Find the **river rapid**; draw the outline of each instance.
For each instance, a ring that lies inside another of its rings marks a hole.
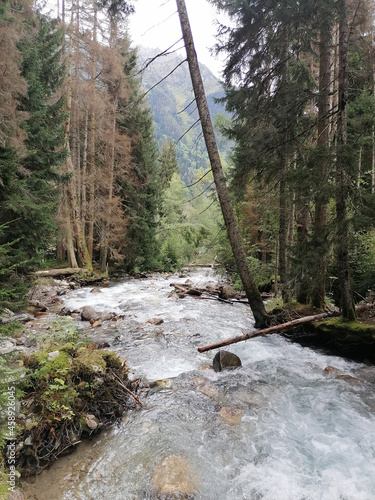
[[[139,500],[155,498],[155,467],[168,456],[184,456],[194,474],[195,499],[207,500],[375,500],[375,376],[374,368],[299,346],[278,335],[271,335],[228,346],[228,350],[240,356],[243,366],[233,371],[214,372],[210,366],[216,351],[198,353],[198,347],[254,330],[251,312],[246,305],[171,296],[171,282],[183,283],[187,278],[161,276],[139,280],[127,280],[103,289],[101,294],[90,294],[90,287],[71,291],[65,298],[65,307],[76,309],[90,304],[96,311],[107,311],[125,314],[125,319],[103,332],[114,350],[127,360],[132,377],[142,379],[151,389],[141,397],[145,408],[129,411],[120,423],[105,431],[91,441],[79,445],[74,453],[60,459],[24,489],[29,498],[40,500]],[[210,269],[199,269],[186,276],[198,287],[216,279]],[[223,408],[229,408],[237,418],[235,422],[223,418]],[[159,326],[147,321],[156,318],[164,320]],[[330,374],[324,371],[328,365],[338,369]]]

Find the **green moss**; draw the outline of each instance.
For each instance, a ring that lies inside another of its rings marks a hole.
[[[40,368],[35,371],[36,378],[44,378],[48,379],[55,376],[64,376],[68,374],[71,370],[73,361],[71,356],[67,352],[61,351],[58,356],[51,360],[48,360],[48,353],[45,352],[37,354],[36,357],[39,358],[38,360]]]
[[[363,324],[357,321],[347,321],[341,317],[333,318],[317,323],[318,328],[324,331],[334,332],[335,331],[340,332],[340,334],[345,334],[348,336],[372,336],[375,340],[375,328],[369,325]]]
[[[76,357],[74,360],[74,368],[75,373],[84,376],[95,374],[101,374],[105,373],[106,367],[106,363],[103,357],[103,351],[94,351],[87,349],[79,349]]]
[[[101,353],[102,357],[106,364],[107,368],[111,368],[118,369],[120,368],[122,363],[120,358],[113,352],[109,351],[102,351]]]
[[[5,473],[0,471],[0,500],[5,500],[8,498],[9,494],[9,486],[7,483],[8,478],[6,474]]]

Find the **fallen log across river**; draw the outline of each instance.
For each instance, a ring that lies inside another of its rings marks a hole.
[[[321,313],[321,314],[302,317],[288,322],[277,325],[272,326],[267,328],[245,334],[232,338],[212,344],[204,346],[198,348],[198,351],[202,353],[214,349],[224,347],[228,345],[236,343],[261,336],[269,334],[278,333],[297,326],[315,321],[320,320],[332,315],[331,313]]]

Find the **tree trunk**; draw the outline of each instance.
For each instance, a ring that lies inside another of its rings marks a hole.
[[[65,174],[69,175],[70,179],[65,186],[65,193],[67,205],[67,213],[70,215],[67,218],[67,223],[71,224],[72,231],[74,235],[77,251],[77,258],[79,267],[85,267],[88,271],[92,272],[92,266],[91,259],[88,253],[82,223],[77,196],[77,187],[75,183],[74,167],[72,162],[69,139],[72,102],[72,79],[71,75],[72,41],[72,35],[70,38],[68,55],[67,94],[67,117],[65,129],[65,146],[67,153],[67,158],[65,164]],[[67,241],[67,248],[69,253],[73,247],[73,242]],[[73,265],[74,260],[71,255],[69,259]],[[73,25],[73,9],[72,15],[71,28]],[[71,233],[67,230],[67,239]]]
[[[81,179],[82,183],[81,188],[81,208],[82,220],[85,225],[87,217],[87,167],[88,145],[88,110],[86,107],[85,117],[84,140],[83,144],[82,165],[82,170]]]
[[[108,265],[109,243],[109,236],[111,227],[112,207],[113,199],[114,177],[115,151],[116,120],[117,100],[115,98],[113,105],[112,139],[111,151],[111,155],[108,168],[108,198],[106,218],[104,222],[103,232],[100,250],[100,263],[101,271],[106,271]]]
[[[186,53],[196,101],[204,137],[218,196],[230,243],[239,274],[251,308],[254,315],[256,328],[266,326],[270,319],[265,310],[262,299],[253,277],[249,268],[245,252],[243,248],[237,224],[227,188],[210,116],[193,40],[188,17],[184,0],[176,0],[183,38],[185,43]]]
[[[301,266],[300,276],[298,282],[297,301],[302,304],[308,304],[310,299],[311,283],[309,270],[303,261],[306,254],[306,249],[308,248],[309,232],[309,201],[302,201],[297,212],[297,246],[296,253],[298,260],[302,263]]]
[[[346,0],[341,0],[338,3],[340,17],[339,36],[339,82],[337,134],[336,184],[336,221],[337,227],[336,250],[336,255],[338,267],[338,274],[340,286],[342,316],[346,319],[351,320],[355,320],[356,316],[351,285],[348,242],[347,200],[349,183],[346,161],[347,118],[348,74],[348,47],[349,41]]]
[[[95,136],[96,132],[96,121],[94,104],[95,88],[96,66],[96,55],[97,33],[97,0],[93,0],[94,15],[93,24],[92,56],[91,75],[91,83],[90,87],[92,104],[91,103],[90,123],[89,173],[88,177],[89,181],[88,211],[87,240],[88,251],[91,259],[93,255],[94,233],[95,203],[95,185],[96,177],[95,152],[96,140]]]
[[[288,99],[287,94],[288,72],[288,37],[284,32],[283,39],[282,83],[281,84],[282,103],[284,110],[284,123],[281,124],[283,131],[283,143],[281,147],[280,158],[280,174],[279,197],[279,273],[283,302],[289,302],[290,298],[290,294],[287,282],[287,216],[287,183],[286,179],[288,171],[288,149],[287,145],[288,141]]]
[[[326,232],[328,197],[326,190],[328,181],[328,168],[329,156],[330,134],[329,125],[331,70],[330,66],[331,60],[330,56],[331,34],[328,22],[324,18],[320,32],[320,42],[319,46],[320,52],[319,75],[318,119],[318,133],[317,146],[320,153],[317,167],[318,173],[317,178],[322,188],[318,187],[315,199],[314,244],[314,249],[317,261],[313,278],[314,286],[312,293],[312,305],[320,310],[324,307],[325,301],[326,258],[327,248],[326,244],[327,236]]]

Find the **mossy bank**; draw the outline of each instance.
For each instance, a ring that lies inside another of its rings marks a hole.
[[[324,349],[333,354],[342,356],[357,361],[375,364],[375,326],[359,321],[353,322],[344,320],[340,317],[307,324],[293,331],[285,333],[284,336],[305,346],[314,347]]]
[[[11,372],[12,382],[17,388],[18,394],[16,399],[14,435],[16,439],[11,440],[6,428],[7,420],[3,404],[2,422],[3,436],[1,458],[3,472],[9,473],[10,458],[18,473],[23,477],[40,472],[60,456],[71,452],[80,441],[93,435],[122,417],[126,411],[140,403],[136,395],[136,383],[129,380],[126,362],[121,360],[115,353],[99,349],[72,324],[67,325],[63,322],[65,328],[56,330],[53,334],[49,331],[49,336],[38,340],[39,349],[30,354],[17,355],[8,360],[7,367],[14,366]]]

